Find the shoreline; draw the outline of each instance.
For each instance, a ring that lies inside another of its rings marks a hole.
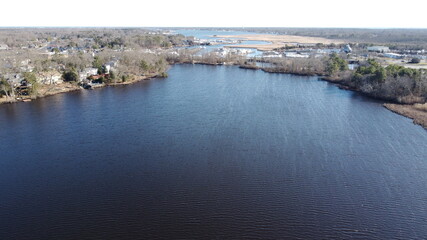
[[[383,103],[383,106],[387,109],[395,113],[408,118],[412,119],[414,124],[419,125],[427,131],[427,103],[422,104],[418,103],[410,104],[399,103],[393,102],[395,103]],[[325,81],[331,83],[335,85],[339,88],[343,90],[351,91],[359,93],[364,95],[370,98],[382,101],[390,101],[390,100],[374,96],[363,92],[357,89],[347,85],[343,84],[343,80],[339,78],[334,78],[321,75],[323,74],[311,73],[296,73],[277,70],[278,71],[271,70],[264,68],[256,66],[246,65],[241,65],[240,68],[244,69],[257,70],[261,70],[268,73],[274,73],[289,74],[303,76],[318,76],[320,80]]]
[[[318,76],[320,80],[332,83],[341,89],[360,93],[370,98],[384,101],[388,101],[388,100],[366,94],[360,91],[359,90],[343,84],[341,79],[337,78],[326,77],[320,73],[309,72],[305,73],[301,73],[278,70],[271,68],[260,67],[252,65],[243,65],[236,62],[227,62],[215,63],[199,61],[194,61],[190,62],[176,62],[171,65],[180,64],[193,64],[219,66],[238,66],[239,68],[253,70],[261,70],[267,73],[289,74],[303,76]],[[408,118],[413,119],[413,123],[422,126],[426,131],[427,129],[427,103],[423,104],[413,104],[391,103],[384,103],[383,106],[389,110],[395,113]],[[28,97],[21,100],[5,100],[5,98],[0,99],[0,105],[10,103],[26,102],[41,98],[58,94],[81,90],[86,90],[81,87],[70,83],[64,83],[52,86],[47,84],[48,88],[58,88],[55,90],[48,89],[45,93],[34,98]],[[102,88],[108,86],[130,85],[143,80],[148,80],[156,77],[160,77],[160,73],[157,73],[139,77],[136,76],[132,79],[125,82],[119,82],[107,84],[102,84],[94,88]],[[418,105],[422,106],[422,108],[426,110],[420,110]]]
[[[383,106],[387,109],[395,113],[413,120],[414,124],[422,126],[423,128],[427,130],[427,110],[423,110],[419,109],[417,104],[410,105],[402,104],[384,103]],[[427,104],[422,104],[423,108],[427,109]]]
[[[64,82],[59,84],[49,85],[45,85],[41,87],[40,92],[44,91],[45,92],[36,96],[26,96],[19,99],[8,99],[4,97],[0,99],[0,105],[7,104],[11,104],[23,102],[30,102],[37,99],[64,93],[72,92],[76,91],[87,90],[82,87],[72,83],[68,83]],[[157,74],[152,74],[145,76],[139,76],[141,77],[134,76],[132,79],[125,82],[120,82],[105,84],[100,84],[92,87],[93,89],[98,88],[103,88],[109,86],[130,85],[139,82],[143,80],[148,80],[156,77],[160,77],[158,72]]]

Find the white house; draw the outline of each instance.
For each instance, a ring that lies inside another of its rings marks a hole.
[[[406,56],[400,54],[392,53],[386,53],[385,52],[384,57],[396,59],[402,59]]]
[[[98,69],[96,68],[85,68],[83,71],[79,72],[79,77],[80,81],[83,81],[87,79],[87,77],[94,75],[97,75],[98,73]]]
[[[307,54],[301,54],[294,52],[285,52],[284,55],[284,57],[293,58],[309,58],[309,55]]]
[[[62,77],[62,75],[57,71],[49,71],[45,72],[41,72],[37,74],[37,81],[43,84],[58,84],[63,82]]]
[[[9,49],[8,45],[4,44],[0,44],[0,50],[8,50]]]
[[[381,53],[388,52],[390,51],[389,47],[383,46],[371,46],[373,47],[368,47],[367,50],[371,52],[377,52]]]
[[[352,49],[349,44],[348,44],[344,46],[343,51],[346,53],[351,53],[352,51]]]

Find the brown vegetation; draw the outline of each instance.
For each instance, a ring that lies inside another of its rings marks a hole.
[[[230,38],[249,41],[264,41],[272,43],[270,44],[263,44],[241,45],[233,45],[228,47],[239,48],[255,48],[262,51],[270,51],[279,48],[285,47],[286,45],[298,43],[301,44],[315,44],[319,43],[324,44],[341,44],[345,42],[338,40],[329,39],[318,37],[311,37],[288,35],[282,35],[264,34],[261,35],[222,35],[217,37],[224,38]]]
[[[413,119],[414,123],[423,126],[426,130],[427,128],[427,104],[404,105],[401,104],[384,104],[385,107],[390,110],[396,113],[407,117]]]
[[[274,65],[271,67],[266,67],[262,68],[265,72],[283,73],[287,73],[301,75],[325,75],[325,60],[317,58],[294,58],[284,59],[278,58],[276,59],[271,59],[269,62]]]
[[[38,96],[36,97],[43,97],[58,94],[58,93],[62,93],[79,90],[81,88],[75,84],[69,83],[64,82],[64,83],[57,84],[53,85],[41,85],[38,90]]]
[[[142,78],[157,76],[165,76],[168,63],[163,52],[173,47],[186,45],[192,38],[188,39],[181,35],[172,35],[140,29],[71,29],[39,28],[41,29],[0,29],[0,44],[7,44],[7,48],[1,50],[0,67],[0,103],[32,99],[53,94],[79,89],[78,83],[87,87],[96,81],[97,86],[108,84],[122,84],[132,82]],[[61,80],[75,83],[71,85],[63,85]],[[85,78],[97,74],[100,78]],[[25,87],[22,82],[29,82]]]
[[[384,44],[389,46],[393,49],[423,49],[427,48],[427,29],[375,29],[333,28],[245,28],[244,31],[251,31],[261,33],[268,33],[283,34],[301,36],[318,37],[330,39],[341,40],[339,41],[367,44]],[[237,31],[240,29],[234,29]]]

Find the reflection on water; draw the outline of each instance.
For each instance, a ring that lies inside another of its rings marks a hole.
[[[0,106],[0,217],[0,239],[250,239],[254,238],[269,239],[423,239],[427,234],[427,147],[427,132],[407,119],[386,110],[377,102],[310,77],[266,73],[234,67],[218,67],[194,65],[178,65],[169,70],[169,78],[142,82],[132,85],[106,88],[57,95],[31,102]]]

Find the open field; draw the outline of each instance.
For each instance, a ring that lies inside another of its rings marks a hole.
[[[272,50],[276,48],[284,47],[286,45],[295,44],[299,43],[300,44],[315,44],[319,43],[326,44],[339,44],[346,43],[341,40],[328,39],[319,37],[310,37],[290,35],[282,35],[264,34],[259,35],[220,35],[216,37],[221,38],[230,38],[242,40],[247,41],[262,41],[271,42],[271,44],[263,44],[241,45],[233,45],[228,47],[245,48],[255,48],[262,51],[268,51]]]
[[[246,28],[243,30],[261,33],[270,33],[294,35],[301,36],[320,37],[330,39],[339,39],[345,42],[360,43],[389,44],[402,49],[409,47],[414,48],[427,48],[427,29],[378,29],[334,28]],[[237,31],[238,29],[233,29]]]
[[[260,44],[242,45],[229,45],[224,47],[233,48],[247,48],[256,49],[260,51],[271,51],[275,49],[280,48],[285,46],[285,44],[281,44],[274,43],[270,44]]]

